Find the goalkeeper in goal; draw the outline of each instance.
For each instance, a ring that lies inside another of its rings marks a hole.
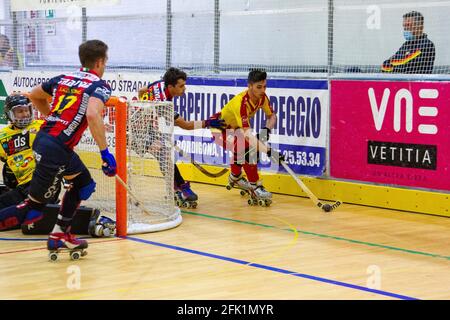
[[[171,67],[165,73],[162,80],[156,81],[145,87],[139,89],[138,95],[140,100],[157,101],[172,101],[174,97],[182,96],[186,89],[186,84],[187,76],[185,72],[179,69]],[[198,196],[191,188],[189,182],[184,180],[176,164],[174,164],[174,191],[179,201],[175,202],[182,205],[185,203],[196,204],[192,207],[196,207]],[[187,121],[175,112],[174,115],[174,125],[186,130],[191,130],[203,128],[212,128],[223,129],[226,123],[220,119],[211,119],[200,121]],[[163,164],[167,160],[161,158],[160,154],[169,154],[165,152],[155,154],[158,160],[162,173],[165,174],[165,170]],[[148,135],[153,137],[155,134],[149,126],[148,131]],[[150,149],[152,141],[145,147]]]

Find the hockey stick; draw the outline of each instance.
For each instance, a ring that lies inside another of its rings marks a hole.
[[[208,171],[199,164],[193,159],[191,157],[191,163],[201,172],[207,176],[213,178],[217,178],[222,176],[228,172],[228,169],[225,168],[220,171],[216,173],[213,173]],[[169,148],[173,147],[176,151],[186,158],[188,157],[181,148],[180,148],[175,144],[170,141],[165,139],[160,139],[163,140],[162,144]],[[133,118],[134,115],[131,115],[130,118]]]
[[[140,208],[143,212],[149,215],[154,215],[148,211],[142,203],[142,201],[135,196],[135,195],[127,184],[116,174],[115,176],[117,181],[126,189],[128,193],[135,202],[135,205]]]
[[[284,168],[294,179],[301,188],[304,191],[317,207],[321,208],[322,210],[326,212],[330,212],[334,210],[339,207],[342,203],[342,202],[338,200],[338,201],[331,205],[322,203],[310,190],[303,182],[302,180],[298,178],[295,174],[289,167],[284,160],[280,162]]]
[[[220,171],[216,173],[212,173],[208,171],[195,161],[195,160],[191,158],[191,162],[198,170],[204,174],[209,177],[216,178],[220,177],[229,171],[227,170],[229,169],[225,168]],[[188,157],[187,156],[181,148],[174,144],[173,145],[174,149],[178,152],[184,157]]]

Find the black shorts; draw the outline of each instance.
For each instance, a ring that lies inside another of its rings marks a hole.
[[[29,193],[32,198],[42,203],[49,203],[59,191],[59,187],[63,176],[67,176],[77,174],[87,169],[77,154],[72,150],[68,148],[53,137],[42,131],[40,131],[37,135],[33,145],[33,149],[36,160],[36,167],[30,185]]]

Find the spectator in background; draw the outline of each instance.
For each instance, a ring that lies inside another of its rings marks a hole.
[[[415,73],[420,74],[432,74],[435,57],[435,47],[432,41],[428,39],[427,35],[423,32],[424,28],[424,18],[422,14],[416,11],[412,11],[403,15],[403,24],[405,41],[398,51],[390,58],[383,63],[382,68],[382,72],[404,73],[411,74]]]
[[[17,54],[11,46],[10,43],[9,39],[6,35],[0,34],[0,67],[8,67],[17,69],[20,65],[19,58]]]

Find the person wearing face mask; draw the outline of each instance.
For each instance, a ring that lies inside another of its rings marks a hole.
[[[383,62],[382,69],[383,72],[414,74],[432,74],[435,58],[435,47],[432,41],[428,39],[427,34],[423,33],[424,27],[424,18],[422,14],[416,11],[412,11],[403,15],[403,24],[405,41],[398,51],[390,58]]]

